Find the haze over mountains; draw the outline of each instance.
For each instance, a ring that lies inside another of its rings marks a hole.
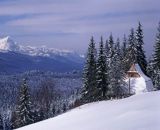
[[[52,48],[42,47],[38,47],[24,46],[20,45],[15,42],[8,36],[7,37],[0,39],[0,61],[1,73],[5,73],[10,74],[15,73],[19,73],[32,70],[50,71],[57,72],[67,72],[75,70],[81,70],[83,66],[83,60],[84,58],[80,55],[74,52],[65,50],[60,50]]]

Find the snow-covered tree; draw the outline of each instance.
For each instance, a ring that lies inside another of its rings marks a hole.
[[[122,57],[124,58],[126,56],[127,52],[127,40],[126,35],[124,35],[123,40],[122,47],[122,51],[121,49],[122,53]]]
[[[134,29],[132,27],[128,40],[128,46],[129,44],[128,53],[128,59],[132,60],[131,61],[131,63],[133,63],[137,62],[137,51],[136,42]]]
[[[114,42],[112,34],[109,36],[108,45],[108,54],[107,58],[112,58],[112,57],[114,54]]]
[[[97,62],[97,81],[98,95],[97,99],[99,100],[104,99],[106,98],[106,94],[108,90],[108,83],[107,74],[108,76],[106,61],[105,48],[104,50],[103,38],[101,37],[100,45],[99,50]]]
[[[132,64],[137,62],[137,52],[136,41],[135,36],[134,29],[132,28],[128,37],[127,45],[128,44],[126,55],[123,59],[123,63],[124,67],[122,67],[126,70],[124,71],[128,71],[130,67]]]
[[[125,71],[123,70],[122,57],[120,43],[119,39],[118,38],[115,46],[114,54],[111,60],[112,60],[112,62],[110,67],[111,71],[110,76],[111,74],[110,85],[110,95],[113,97],[117,97],[117,98],[121,96],[122,94],[123,96],[124,91],[123,93],[123,89],[122,85],[123,87],[125,83],[124,81],[124,77]]]
[[[31,108],[31,103],[30,96],[26,80],[25,78],[23,81],[22,87],[21,85],[19,96],[18,105],[16,109],[16,120],[14,121],[15,125],[16,128],[31,124],[32,123],[34,123],[34,119],[33,114],[31,109],[32,107]]]
[[[157,29],[157,31],[158,31],[156,35],[156,40],[155,45],[154,49],[155,47],[154,51],[153,60],[154,76],[154,81],[156,88],[160,89],[160,21]]]
[[[157,31],[158,29],[157,35],[156,33],[156,37],[155,48],[154,46],[155,50],[154,48],[154,54],[153,59],[154,57],[153,61],[156,68],[160,69],[160,21],[159,24]]]
[[[108,58],[110,47],[109,49],[109,44],[107,39],[104,47],[105,51],[106,58],[107,56]]]
[[[136,42],[137,50],[136,48],[137,53],[136,51],[137,58],[137,62],[140,66],[142,70],[145,74],[147,74],[146,67],[147,69],[147,64],[144,48],[143,47],[144,45],[143,36],[144,38],[143,33],[142,26],[140,22],[139,21],[138,29],[137,27],[136,34]]]
[[[95,101],[95,94],[97,90],[96,74],[96,51],[94,38],[92,37],[90,41],[90,42],[87,53],[85,67],[84,66],[83,80],[84,82],[82,92],[82,102],[85,103],[91,102]]]

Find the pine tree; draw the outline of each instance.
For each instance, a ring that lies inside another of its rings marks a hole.
[[[83,79],[84,83],[82,91],[82,101],[83,103],[87,103],[95,101],[95,94],[97,91],[96,73],[96,51],[95,44],[93,36],[90,41],[86,58],[86,63],[84,68]]]
[[[149,61],[147,65],[147,73],[152,80],[153,83],[156,88],[157,88],[160,86],[156,83],[159,83],[155,80],[159,79],[157,76],[158,72],[157,74],[157,70],[155,66],[154,67],[153,56]]]
[[[117,43],[116,41],[115,49],[114,49],[117,54],[121,57],[122,55],[120,45],[120,40],[121,39],[117,38]]]
[[[138,62],[137,61],[137,49],[135,35],[134,29],[132,27],[128,40],[129,47],[128,50],[129,56],[128,54],[130,61],[131,59],[131,64]]]
[[[154,66],[158,69],[160,69],[160,21],[159,24],[157,31],[158,30],[157,34],[156,35],[156,39],[155,46],[154,49],[155,47],[154,53],[154,57],[153,55],[154,60],[153,58]]]
[[[157,29],[159,31],[157,32],[156,37],[155,47],[153,48],[155,48],[153,57],[153,61],[154,75],[154,82],[157,89],[160,89],[159,85],[160,87],[160,21]]]
[[[124,81],[124,77],[125,71],[123,69],[122,58],[121,53],[120,42],[118,38],[115,46],[114,54],[112,58],[111,70],[111,74],[112,78],[110,83],[111,89],[110,87],[111,92],[111,96],[119,98],[124,93],[123,90],[122,85],[123,87],[125,83]]]
[[[19,100],[18,105],[16,111],[16,121],[15,119],[16,128],[31,124],[32,122],[33,124],[34,120],[33,114],[31,110],[31,106],[30,95],[28,89],[27,83],[26,82],[26,78],[25,80],[24,78],[23,83],[20,90]]]
[[[122,47],[121,47],[122,61],[121,62],[123,71],[125,72],[128,71],[128,66],[126,65],[129,65],[129,61],[128,63],[129,59],[128,61],[129,55],[128,57],[129,52],[128,45],[128,38],[127,40],[126,35],[124,35],[123,40]]]
[[[108,51],[108,56],[106,57],[111,58],[112,58],[112,57],[114,54],[114,42],[112,34],[109,36],[108,46],[109,50]]]
[[[106,41],[105,46],[104,50],[105,48],[105,52],[106,58],[109,56],[109,52],[110,48],[109,47],[109,43],[107,39]]]
[[[106,94],[108,90],[108,85],[107,76],[107,72],[106,59],[105,50],[103,46],[104,46],[103,43],[103,38],[101,37],[100,45],[99,50],[98,58],[97,63],[97,87],[99,91],[98,90],[98,95],[97,99],[99,100],[106,99]]]
[[[125,71],[128,71],[130,67],[133,63],[137,63],[137,49],[135,36],[134,29],[132,28],[128,37],[128,41],[127,42],[128,46],[126,55],[123,60],[123,63]]]
[[[126,56],[127,52],[127,40],[126,35],[124,35],[122,47],[122,57],[124,58]]]
[[[138,29],[137,27],[136,34],[136,40],[137,52],[136,56],[137,54],[137,62],[140,66],[142,70],[146,75],[147,73],[147,69],[146,71],[147,67],[147,63],[145,54],[143,46],[144,45],[143,36],[143,32],[141,23],[139,21]]]
[[[4,130],[4,125],[2,115],[0,113],[0,130]]]

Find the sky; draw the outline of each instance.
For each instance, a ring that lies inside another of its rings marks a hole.
[[[81,53],[85,52],[89,42],[91,36],[94,36],[97,43],[99,42],[101,35],[106,40],[112,32],[115,39],[119,38],[122,39],[124,34],[128,35],[130,30],[133,26],[136,30],[139,20],[143,26],[144,32],[145,49],[149,55],[152,51],[155,39],[156,29],[160,20],[160,0],[0,0],[0,37],[11,36],[17,43],[26,45],[39,46],[44,46],[51,47],[61,49],[73,50]]]

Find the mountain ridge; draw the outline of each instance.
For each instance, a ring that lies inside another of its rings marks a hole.
[[[54,48],[48,48],[45,46],[38,47],[30,46],[23,46],[14,42],[10,36],[7,36],[3,38],[0,38],[0,51],[3,52],[13,51],[14,52],[25,54],[33,56],[41,56],[52,57],[53,54],[56,55],[66,56],[72,54],[77,55],[79,54],[73,51],[67,50],[62,50]],[[80,55],[78,55],[81,57],[84,57]]]
[[[22,73],[26,71],[37,70],[46,71],[61,72],[69,72],[75,70],[79,70],[81,71],[83,67],[84,58],[83,58],[78,54],[72,51],[67,51],[50,48],[49,49],[44,47],[43,48],[39,47],[40,48],[36,47],[24,46],[19,45],[15,42],[9,37],[4,37],[6,38],[0,39],[0,73],[5,74]]]

